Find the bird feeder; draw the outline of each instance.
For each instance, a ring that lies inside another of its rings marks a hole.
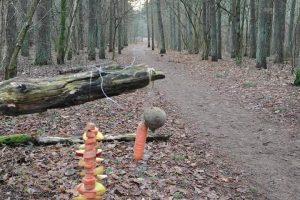
[[[82,183],[78,185],[76,189],[80,195],[72,199],[75,200],[101,200],[105,192],[105,188],[100,181],[106,177],[106,175],[103,175],[104,171],[104,166],[97,167],[97,163],[101,163],[104,159],[100,158],[102,150],[97,148],[97,141],[100,141],[104,139],[104,137],[102,133],[98,131],[98,128],[92,123],[88,123],[85,129],[86,130],[83,136],[84,144],[79,147],[79,150],[76,151],[76,155],[80,157],[79,166],[84,168],[81,174],[83,177]]]

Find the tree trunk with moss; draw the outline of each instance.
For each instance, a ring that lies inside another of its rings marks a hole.
[[[65,37],[66,29],[66,9],[67,7],[66,2],[67,4],[66,0],[61,0],[60,5],[60,32],[58,44],[58,51],[57,60],[57,64],[64,64],[65,62],[65,53],[66,35]]]
[[[17,77],[6,81],[0,82],[0,114],[5,115],[16,115],[33,113],[46,111],[47,109],[68,107],[80,104],[109,96],[115,96],[126,92],[131,92],[137,89],[145,87],[149,84],[149,73],[148,68],[142,65],[133,66],[125,69],[117,65],[113,65],[108,67],[104,67],[100,70],[99,68],[94,70],[70,75],[62,75],[54,77],[38,79],[20,78]],[[151,80],[164,79],[164,74],[158,71],[154,71],[151,75]]]
[[[294,39],[295,44],[293,45],[295,45],[294,49],[295,49],[294,51],[298,52],[298,58],[297,65],[295,70],[296,74],[296,78],[294,82],[294,85],[299,86],[300,86],[300,47],[299,49],[300,43],[300,16],[299,14],[297,21],[297,23],[295,27],[295,32],[294,37],[295,35],[295,41]]]
[[[298,63],[297,61],[296,74],[296,78],[294,82],[295,87],[296,86],[300,86],[300,52],[299,50]]]
[[[36,45],[35,52],[35,65],[45,65],[50,64],[52,63],[51,52],[51,35],[50,37],[51,31],[51,22],[50,24],[51,18],[50,14],[51,6],[51,1],[47,0],[41,0],[37,9],[37,21],[38,21],[40,25],[37,29],[36,39],[35,44]]]

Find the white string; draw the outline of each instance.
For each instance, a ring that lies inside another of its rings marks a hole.
[[[152,68],[148,67],[147,69],[149,80],[149,85],[152,85],[150,86],[152,87],[148,88],[147,97],[145,101],[144,102],[143,106],[144,108],[147,107],[151,107],[149,108],[153,107],[153,101],[154,103],[152,96],[153,98],[153,94],[154,82],[152,79],[152,75],[155,71],[154,68]]]
[[[100,84],[102,92],[105,96],[106,98],[107,99],[119,106],[120,108],[124,109],[118,102],[114,100],[106,94],[104,90],[103,85],[104,80],[102,74],[103,70],[102,72],[102,68],[101,65],[99,69],[98,67],[98,71],[101,78],[101,84]]]
[[[107,95],[105,91],[104,90],[103,86],[104,80],[102,74],[102,73],[106,73],[106,72],[102,70],[102,66],[100,66],[98,67],[93,65],[92,67],[96,68],[98,72],[101,79],[100,87],[102,92],[106,98],[108,100],[114,103],[120,107],[120,108],[124,109],[124,107],[116,101]],[[125,67],[121,70],[114,72],[108,72],[111,74],[118,74],[123,71],[133,66],[135,62],[135,58],[134,56],[132,63],[129,65]],[[152,78],[152,74],[156,71],[155,70],[154,68],[149,68],[148,66],[147,70],[149,79],[149,85],[152,81],[153,84]],[[92,83],[93,71],[91,71],[90,80],[90,87]],[[152,83],[152,89],[153,87],[154,83],[153,85]],[[108,66],[103,66],[106,67]]]

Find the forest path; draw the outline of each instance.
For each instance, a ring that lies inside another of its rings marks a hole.
[[[266,194],[268,199],[289,200],[300,200],[300,166],[299,141],[295,140],[293,141],[284,135],[285,130],[277,124],[262,119],[256,114],[250,112],[240,106],[238,100],[230,101],[221,95],[204,81],[196,74],[192,74],[186,70],[184,64],[180,63],[169,62],[166,55],[163,57],[157,54],[152,53],[150,49],[146,48],[146,44],[136,44],[127,48],[125,52],[136,59],[135,63],[145,63],[154,68],[164,71],[166,75],[166,79],[155,84],[155,88],[161,93],[165,95],[169,101],[175,104],[179,108],[189,130],[188,137],[193,138],[196,144],[198,140],[208,139],[213,147],[220,152],[225,152],[233,161],[233,166],[244,171],[254,185],[255,189]]]

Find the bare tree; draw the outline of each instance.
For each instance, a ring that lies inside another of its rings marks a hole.
[[[267,64],[266,60],[267,54],[266,44],[267,40],[267,31],[266,33],[267,28],[266,19],[268,10],[267,5],[267,1],[269,0],[260,0],[258,6],[259,10],[258,17],[258,28],[257,41],[256,60],[256,67],[260,69],[261,68],[267,68]]]
[[[147,28],[147,40],[148,38],[147,42],[148,41],[147,47],[150,47],[150,31],[149,16],[149,4],[148,0],[146,0],[145,7],[146,5],[146,14]]]
[[[35,52],[35,64],[38,65],[45,65],[50,64],[52,63],[51,52],[51,35],[50,37],[51,29],[51,22],[50,24],[51,19],[50,14],[51,6],[51,1],[47,0],[41,0],[39,5],[37,8],[37,24],[38,26],[36,39],[35,43],[36,47]]]
[[[88,60],[95,60],[96,58],[96,23],[96,1],[94,0],[88,0]]]
[[[166,53],[165,38],[164,33],[164,29],[162,19],[161,8],[161,4],[160,0],[156,0],[157,12],[158,23],[158,27],[160,35],[160,54],[164,54]]]
[[[250,56],[251,58],[255,58],[256,56],[256,0],[250,0],[250,34],[249,32],[250,40]]]
[[[286,2],[286,0],[274,0],[274,13],[273,22],[272,41],[272,51],[275,55],[274,62],[277,63],[283,63],[284,58],[283,53],[284,46],[285,30]]]
[[[211,26],[210,30],[211,40],[211,60],[214,61],[218,61],[217,38],[216,20],[216,17],[215,0],[210,0],[210,18]]]

